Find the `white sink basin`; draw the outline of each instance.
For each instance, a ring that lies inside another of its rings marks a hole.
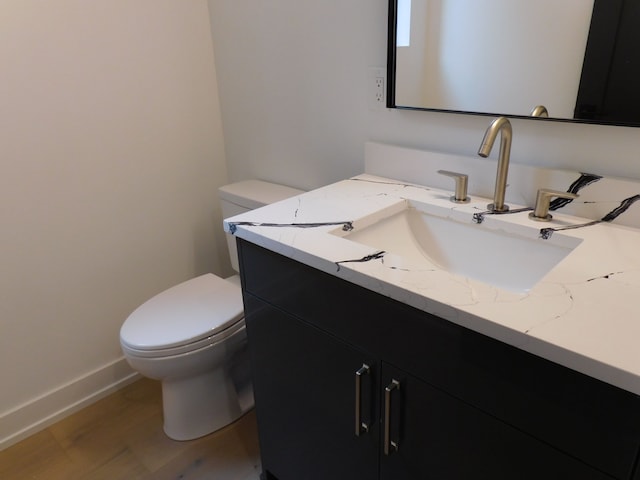
[[[350,240],[403,257],[405,267],[414,269],[437,268],[511,291],[524,292],[532,288],[583,240],[556,233],[547,240],[539,238],[540,225],[526,226],[507,222],[496,215],[488,215],[482,224],[474,223],[472,215],[435,205],[410,201],[406,201],[405,205],[395,212],[368,225],[367,219],[363,219],[363,228],[356,227],[352,232],[333,232]]]

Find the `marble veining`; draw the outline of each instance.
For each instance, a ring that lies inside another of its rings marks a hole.
[[[621,205],[617,207],[602,218],[601,221],[606,222],[612,222],[622,214],[626,212],[636,201],[640,199],[640,193],[633,196],[625,199],[619,204]]]
[[[578,194],[582,189],[595,182],[603,178],[602,176],[591,174],[585,173],[581,173],[579,178],[571,184],[566,191],[570,193]],[[559,209],[565,206],[574,201],[574,199],[556,198],[550,202],[549,210],[554,211]]]
[[[473,222],[479,224],[483,223],[484,220],[487,215],[508,215],[525,212],[533,211],[533,208],[527,207],[512,209],[505,211],[500,211],[498,212],[490,210],[485,210],[481,212],[474,213],[472,217]]]
[[[313,228],[327,226],[343,225],[342,226],[343,231],[349,231],[353,229],[353,221],[339,221],[335,222],[323,222],[301,223],[283,223],[261,222],[234,222],[230,223],[229,230],[230,233],[234,234],[238,226],[270,227],[282,227],[305,228]]]
[[[386,253],[385,251],[380,251],[373,253],[357,259],[342,260],[335,263],[339,271],[341,264],[352,263],[357,263],[368,262],[374,260],[383,259]]]
[[[595,202],[576,205],[576,201],[557,206],[552,220],[544,227],[554,231],[553,242],[571,241],[576,247],[532,288],[526,291],[510,291],[446,271],[426,259],[418,262],[406,258],[402,253],[365,245],[349,239],[349,235],[407,208],[408,200],[436,205],[458,220],[465,219],[474,226],[474,215],[481,214],[484,226],[518,232],[540,242],[540,225],[527,218],[531,203],[520,203],[508,198],[513,209],[508,214],[488,215],[485,208],[489,200],[470,189],[472,203],[459,205],[450,203],[451,187],[415,185],[402,178],[381,177],[370,172],[225,220],[225,229],[246,240],[345,280],[627,390],[640,395],[640,304],[637,300],[640,284],[640,218],[636,204],[640,187],[636,181],[606,178],[575,172],[548,172],[535,178],[543,178],[549,188],[580,191],[580,202]],[[436,162],[427,168],[435,172],[444,160],[435,154]],[[585,204],[590,207],[589,216],[575,216],[575,210],[585,212]],[[617,197],[615,209],[611,209],[611,199]],[[520,173],[516,170],[514,177],[517,184]],[[602,203],[610,205],[602,214]]]
[[[599,220],[594,220],[581,224],[552,228],[544,228],[540,230],[540,234],[541,238],[546,239],[550,238],[553,232],[572,229],[588,227],[605,222],[612,222],[618,218],[621,215],[628,211],[631,206],[637,201],[640,200],[640,195],[637,194],[621,201],[619,206],[616,207]]]

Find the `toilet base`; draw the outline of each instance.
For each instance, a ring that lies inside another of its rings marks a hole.
[[[252,386],[250,381],[239,378],[238,372],[234,372],[232,365],[222,367],[190,378],[166,379],[162,382],[163,410],[164,418],[164,430],[167,436],[174,440],[183,441],[195,439],[207,435],[228,425],[236,420],[254,406]]]

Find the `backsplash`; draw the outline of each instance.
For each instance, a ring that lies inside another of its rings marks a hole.
[[[534,207],[537,189],[546,188],[580,194],[579,198],[574,200],[556,199],[552,201],[550,209],[596,221],[602,221],[640,228],[640,181],[602,176],[589,172],[548,169],[511,163],[509,168],[508,185],[506,192],[506,203],[516,207]],[[367,142],[365,154],[365,173],[452,191],[455,185],[451,179],[437,173],[441,168],[469,175],[469,195],[493,198],[497,161],[493,159],[484,159],[478,156],[460,156],[407,148],[384,144]]]

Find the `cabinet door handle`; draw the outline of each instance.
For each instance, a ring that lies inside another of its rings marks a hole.
[[[370,373],[370,368],[368,364],[363,364],[362,367],[355,372],[355,435],[360,436],[362,432],[367,433],[370,425],[362,421],[361,417],[362,377]]]
[[[391,440],[391,406],[392,392],[395,390],[400,390],[400,382],[394,379],[391,382],[385,389],[385,397],[384,420],[384,454],[388,456],[393,452],[398,450],[399,445],[398,441]]]

